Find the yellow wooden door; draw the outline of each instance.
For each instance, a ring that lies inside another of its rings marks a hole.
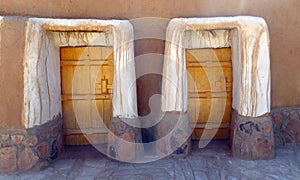
[[[192,139],[200,139],[203,133],[204,127],[209,134],[214,134],[217,128],[217,133],[215,134],[214,139],[227,139],[230,135],[230,125],[232,109],[232,73],[231,48],[218,48],[216,49],[186,49],[186,66],[188,74],[188,90],[189,94],[188,105],[188,111],[190,115],[190,119],[192,124],[195,128],[192,135]],[[213,135],[208,135],[203,138],[208,139]]]
[[[107,127],[112,117],[112,88],[114,72],[113,59],[113,51],[112,47],[98,47],[64,47],[60,48],[61,66],[62,102],[63,116],[64,139],[66,145],[77,145],[102,143],[106,141],[107,131],[105,127]]]

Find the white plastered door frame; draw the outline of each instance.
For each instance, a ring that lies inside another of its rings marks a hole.
[[[246,16],[239,16],[235,17],[196,18],[176,18],[171,20],[167,28],[165,51],[165,57],[163,69],[164,78],[162,84],[162,112],[172,111],[187,112],[188,98],[186,65],[184,40],[186,31],[191,30],[199,31],[220,30],[232,30],[232,34],[233,78],[233,109],[237,111],[239,115],[250,117],[257,117],[270,112],[270,66],[269,43],[269,34],[266,22],[262,18]]]
[[[129,21],[125,20],[106,20],[84,19],[58,19],[36,18],[29,18],[27,23],[26,32],[26,38],[24,62],[24,93],[23,118],[26,128],[28,128],[43,124],[51,120],[57,115],[62,113],[61,100],[60,64],[59,47],[66,46],[95,45],[113,46],[114,54],[114,71],[115,69],[113,88],[113,117],[132,118],[137,117],[137,102],[136,93],[134,57],[133,34],[133,28]],[[73,32],[74,36],[70,36],[62,38],[58,36],[51,34],[51,32]],[[80,35],[83,38],[75,38]]]

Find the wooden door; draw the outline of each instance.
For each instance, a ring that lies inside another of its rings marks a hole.
[[[215,134],[214,139],[227,139],[230,135],[230,125],[232,109],[232,73],[231,48],[219,48],[217,49],[190,49],[186,50],[186,66],[188,74],[188,98],[188,111],[190,115],[190,119],[192,124],[195,128],[192,135],[192,139],[200,139],[201,136],[205,128],[210,135],[201,138],[209,139],[217,129],[217,133]]]
[[[102,143],[106,141],[107,131],[105,125],[107,128],[112,116],[112,88],[114,71],[113,60],[113,51],[112,47],[64,47],[60,49],[61,63],[62,104],[63,114],[64,125],[63,124],[65,140],[65,145],[77,145]]]

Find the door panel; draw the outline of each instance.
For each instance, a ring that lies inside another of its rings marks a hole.
[[[64,123],[65,144],[70,145],[76,145],[102,143],[106,141],[106,137],[107,131],[104,124],[108,125],[112,117],[112,89],[114,69],[113,60],[112,47],[63,47],[61,50],[61,65],[62,99],[62,103]]]
[[[93,105],[91,109],[92,111],[92,127],[95,128],[101,128],[103,127],[103,123],[102,119],[104,111],[103,110],[103,101],[101,100],[92,100],[92,103],[96,105],[94,107]]]
[[[63,120],[64,118],[63,125],[65,127],[72,128],[72,129],[76,128],[76,124],[75,113],[74,113],[72,101],[68,101],[64,100],[62,102]]]
[[[109,124],[111,119],[112,119],[112,101],[110,100],[104,100],[103,103],[104,106],[103,111],[106,112],[108,112],[103,114],[103,119],[106,126],[108,127]]]
[[[89,94],[90,92],[90,84],[89,71],[89,67],[87,66],[80,66],[66,65],[61,69],[62,79],[62,84],[63,84],[62,88],[62,92],[63,96],[65,94]]]
[[[205,127],[207,129],[209,134],[213,133],[215,129],[219,129],[214,137],[216,139],[225,139],[229,138],[229,134],[232,109],[232,73],[231,50],[230,48],[219,48],[217,49],[190,49],[186,50],[186,65],[189,78],[188,79],[188,92],[189,94],[188,111],[190,115],[190,120],[195,129],[192,135],[192,139],[200,139]],[[211,135],[207,136],[201,138],[210,138]]]

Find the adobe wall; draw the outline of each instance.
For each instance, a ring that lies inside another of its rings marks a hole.
[[[0,128],[21,128],[25,126],[21,120],[22,118],[22,112],[23,94],[24,96],[23,87],[23,61],[25,42],[25,36],[26,20],[21,18],[4,18],[1,27],[2,35],[0,39],[0,82],[1,86],[0,91]]]
[[[125,19],[130,19],[146,17],[160,17],[164,18],[183,17],[231,16],[232,15],[247,15],[260,16],[264,18],[268,24],[270,33],[271,45],[272,101],[272,107],[300,105],[300,75],[298,72],[300,52],[300,34],[296,32],[300,25],[300,20],[298,10],[300,6],[300,2],[296,0],[290,0],[284,3],[279,0],[275,1],[259,0],[246,1],[234,0],[229,1],[207,0],[192,0],[188,2],[181,0],[167,0],[161,1],[157,0],[145,1],[127,1],[117,0],[113,1],[105,0],[99,1],[95,0],[77,1],[73,0],[67,1],[55,0],[51,1],[43,0],[30,0],[21,2],[16,0],[4,0],[0,2],[0,15],[7,15],[43,17],[70,18]],[[0,82],[9,82],[9,86],[15,88],[1,88],[1,99],[0,103],[6,104],[3,98],[3,94],[11,95],[10,102],[16,107],[9,107],[1,108],[0,113],[1,117],[12,119],[17,118],[12,116],[19,116],[21,109],[20,101],[21,101],[22,92],[18,92],[15,97],[17,89],[21,89],[21,73],[17,73],[16,68],[22,67],[20,58],[23,52],[22,47],[24,42],[20,42],[21,37],[13,36],[20,41],[14,48],[13,55],[18,57],[8,56],[2,53],[1,68],[5,71],[1,71]],[[148,86],[156,86],[160,87],[161,81],[157,76],[149,77],[149,74],[145,78],[152,82],[138,81],[139,114],[147,114],[149,111],[148,102],[148,96],[161,91],[159,89]],[[147,40],[137,40],[135,44],[135,54],[140,55],[148,53],[163,53],[164,43],[160,40]],[[162,66],[162,56],[161,59],[151,63],[154,66]],[[159,28],[161,28],[161,33],[165,32],[167,23],[163,22]],[[13,65],[3,60],[8,58],[10,59],[15,58]],[[19,32],[25,27],[18,23],[19,28],[13,30]],[[21,35],[24,33],[10,32],[8,33]],[[14,75],[7,76],[8,72],[14,72]],[[7,80],[13,76],[13,81]],[[147,96],[142,96],[139,94],[147,94]],[[14,45],[13,41],[9,42]],[[288,88],[289,93],[286,92]]]
[[[291,142],[300,142],[299,134],[300,116],[299,110],[300,102],[300,75],[299,71],[300,63],[300,34],[298,30],[300,26],[299,10],[300,6],[300,0],[283,1],[279,0],[253,0],[249,1],[233,0],[222,1],[218,0],[145,0],[141,1],[135,0],[113,0],[87,0],[83,1],[73,0],[28,0],[24,1],[16,0],[0,0],[0,16],[21,16],[63,18],[125,19],[129,19],[133,24],[136,36],[140,32],[137,25],[150,30],[158,28],[159,37],[164,38],[168,21],[162,20],[155,23],[138,24],[135,18],[152,17],[164,18],[187,17],[199,17],[245,15],[259,16],[265,19],[269,27],[271,46],[271,101],[273,109],[271,114],[274,124],[274,132],[276,144],[280,145]],[[0,157],[7,160],[0,163],[1,169],[6,168],[7,171],[15,171],[24,167],[33,167],[37,158],[48,159],[52,153],[50,144],[59,139],[59,133],[52,135],[39,135],[38,131],[47,133],[44,129],[57,129],[53,123],[45,124],[31,132],[30,129],[15,134],[14,129],[24,129],[23,114],[23,76],[26,20],[21,17],[11,17],[3,20],[0,30],[3,34],[0,38],[0,116],[1,150],[2,154],[11,153],[11,156]],[[143,74],[141,69],[155,69],[162,72],[163,56],[156,56],[152,59],[148,56],[140,56],[150,53],[164,54],[164,41],[155,39],[141,39],[135,41],[135,45],[136,65],[137,72]],[[137,80],[138,100],[138,109],[140,116],[149,113],[148,100],[153,94],[161,93],[161,78],[158,74],[144,76]],[[38,134],[40,139],[32,138],[36,142],[29,144],[26,140]],[[29,166],[21,162],[31,162]],[[50,145],[38,148],[46,143]],[[4,162],[13,162],[7,166]],[[289,108],[281,108],[279,107],[296,106]],[[56,121],[62,121],[60,116]],[[39,149],[46,149],[45,153]],[[29,157],[33,161],[26,161]],[[153,61],[148,63],[145,61]]]

